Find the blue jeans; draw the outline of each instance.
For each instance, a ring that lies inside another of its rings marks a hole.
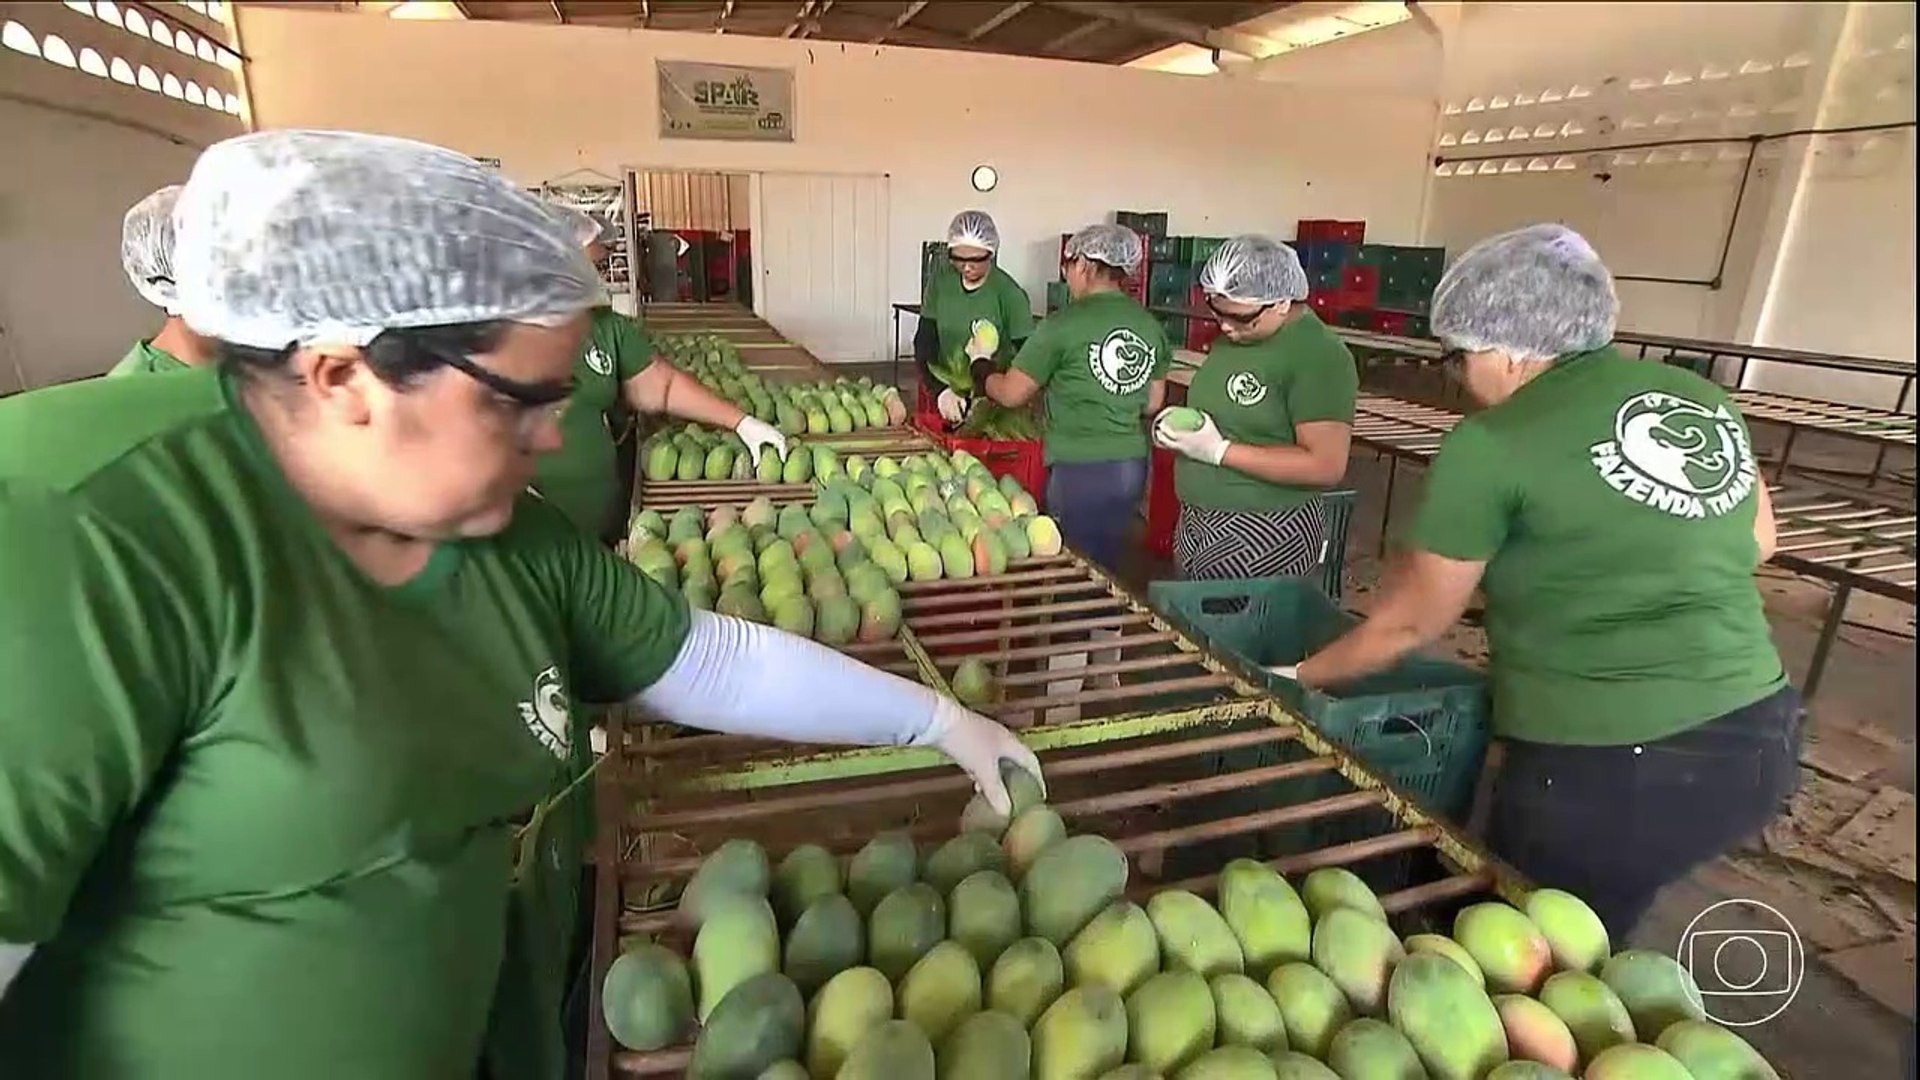
[[[1083,463],[1056,463],[1051,466],[1046,492],[1047,512],[1057,520],[1067,543],[1096,564],[1110,571],[1115,569],[1147,483],[1148,459],[1142,458]]]

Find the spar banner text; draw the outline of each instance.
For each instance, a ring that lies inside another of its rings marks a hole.
[[[663,60],[657,61],[662,138],[762,141],[793,141],[793,75],[791,70]]]

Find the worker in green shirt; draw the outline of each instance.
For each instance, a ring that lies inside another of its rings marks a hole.
[[[679,725],[809,742],[938,746],[1004,811],[1000,761],[1037,771],[1035,758],[1011,733],[938,694],[790,634],[689,607],[526,493],[536,457],[560,446],[559,419],[601,284],[578,246],[540,204],[467,156],[403,139],[284,129],[226,139],[202,154],[180,198],[177,290],[183,316],[217,345],[218,365],[157,379],[89,380],[0,401],[0,736],[0,1048],[7,1080],[139,1080],[536,1078],[559,1074],[559,973],[534,938],[558,933],[540,914],[581,863],[563,820],[592,804],[582,703],[626,700]]]
[[[1319,494],[1340,482],[1347,468],[1358,381],[1357,367],[1346,345],[1303,302],[1308,294],[1307,277],[1294,249],[1265,237],[1247,234],[1231,239],[1212,255],[1198,276],[1206,304],[1223,329],[1188,387],[1187,406],[1203,414],[1198,429],[1182,430],[1163,412],[1154,425],[1155,442],[1182,455],[1175,467],[1176,490],[1182,505],[1175,535],[1176,562],[1184,578],[1211,579],[1309,575],[1326,557],[1326,528]]]
[[[563,442],[560,451],[540,458],[534,489],[581,528],[611,543],[626,535],[630,492],[621,492],[613,427],[615,413],[623,408],[642,415],[669,415],[738,433],[756,466],[763,451],[786,458],[786,439],[774,426],[748,415],[654,352],[649,337],[638,321],[616,312],[604,299],[592,309],[589,336],[575,367],[573,398],[562,420]],[[552,209],[570,229],[597,268],[608,259],[603,223],[576,208],[557,206]]]
[[[150,340],[139,341],[107,374],[112,378],[128,374],[174,371],[211,362],[210,343],[196,333],[177,314],[173,265],[175,231],[172,216],[181,186],[169,184],[137,202],[124,216],[121,250],[124,271],[140,296],[167,314],[161,331]]]
[[[1759,832],[1796,786],[1801,707],[1771,639],[1754,571],[1775,549],[1774,515],[1742,419],[1721,387],[1681,368],[1623,358],[1611,346],[1618,309],[1612,276],[1586,241],[1561,225],[1539,225],[1494,237],[1470,249],[1445,274],[1432,300],[1432,330],[1453,351],[1466,389],[1485,406],[1449,433],[1432,465],[1404,562],[1362,625],[1297,666],[1302,685],[1333,687],[1387,667],[1455,624],[1477,588],[1484,593],[1495,733],[1506,740],[1505,764],[1494,791],[1490,840],[1495,850],[1536,882],[1569,890],[1590,903],[1617,942],[1625,940],[1660,888]]]
[[[1011,357],[1034,330],[1031,300],[1023,288],[994,261],[1001,241],[994,220],[983,211],[967,210],[955,216],[949,226],[947,242],[948,265],[936,270],[924,293],[914,342],[915,358],[925,385],[937,391],[936,405],[943,420],[956,425],[966,418],[969,396],[946,386],[932,371],[937,364],[951,364],[958,354],[970,361],[984,357],[999,360]]]
[[[1046,411],[1045,452],[1050,471],[1045,494],[1047,510],[1058,519],[1065,539],[1080,552],[1108,569],[1116,568],[1146,485],[1148,445],[1146,418],[1161,405],[1173,350],[1159,321],[1121,288],[1142,260],[1139,235],[1118,225],[1098,224],[1077,231],[1065,245],[1062,272],[1071,301],[1040,324],[1003,374],[989,357],[973,361],[972,382],[982,395],[1010,408],[1022,407],[1045,389]]]

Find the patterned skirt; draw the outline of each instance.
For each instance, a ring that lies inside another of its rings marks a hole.
[[[1217,510],[1186,505],[1182,506],[1175,539],[1175,560],[1182,576],[1189,580],[1207,580],[1310,575],[1325,558],[1326,529],[1322,503],[1316,499],[1296,507],[1275,511]]]

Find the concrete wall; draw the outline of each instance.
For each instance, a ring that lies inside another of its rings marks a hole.
[[[753,171],[883,173],[889,176],[890,293],[895,300],[918,299],[919,242],[942,237],[953,213],[976,205],[994,213],[1004,239],[1003,265],[1036,295],[1057,273],[1058,235],[1122,209],[1168,209],[1175,233],[1219,234],[1256,229],[1287,237],[1298,217],[1365,217],[1383,240],[1414,240],[1425,182],[1423,159],[1433,120],[1431,96],[1359,93],[930,50],[724,36],[478,22],[425,24],[282,9],[244,8],[241,29],[249,51],[253,113],[260,126],[334,126],[399,134],[502,160],[507,175],[530,184],[585,166],[612,174],[625,166]],[[792,68],[796,79],[795,142],[749,145],[659,138],[654,61],[661,57]],[[975,194],[968,177],[983,162],[997,166],[1001,184],[991,194]]]

